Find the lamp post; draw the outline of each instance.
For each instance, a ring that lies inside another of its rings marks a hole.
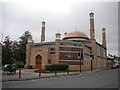
[[[81,72],[81,58],[80,60],[80,74]]]
[[[81,72],[81,59],[83,59],[83,53],[82,52],[78,52],[77,58],[80,59],[80,74]]]
[[[91,71],[93,70],[92,63],[93,58],[94,60],[94,55],[91,53],[90,52],[90,56],[91,64]]]
[[[78,58],[80,61],[80,65],[79,63],[80,67],[80,74],[81,72],[81,59],[79,55]]]
[[[93,70],[92,65],[92,59],[91,62],[91,72]]]

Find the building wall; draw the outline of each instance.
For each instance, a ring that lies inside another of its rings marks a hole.
[[[92,62],[93,64],[93,69],[100,69],[108,67],[106,66],[107,62],[107,52],[105,48],[100,44],[95,41],[97,40],[91,40],[91,43],[87,43],[88,46],[91,46],[92,53],[94,56],[94,58]]]
[[[32,68],[35,68],[35,64],[36,56],[39,55],[42,57],[42,67],[44,70],[44,65],[50,63],[48,62],[50,58],[50,53],[49,49],[31,49],[31,54],[30,61],[30,65],[34,67]]]
[[[0,68],[2,65],[2,44],[0,42]]]
[[[97,69],[102,69],[106,67],[106,60],[102,58],[99,58],[98,56],[97,60],[96,65],[97,63]]]
[[[97,56],[96,55],[97,59],[97,67],[98,69],[102,68],[106,68],[107,66],[107,57],[106,50],[102,45],[98,44],[95,46],[97,46],[96,50]]]
[[[35,64],[36,56],[39,55],[42,57],[42,69],[46,68],[44,67],[46,63],[47,64],[55,64],[56,58],[55,52],[54,54],[51,54],[50,49],[46,48],[48,49],[31,49],[31,53],[30,62],[31,60],[30,65],[34,66],[32,67],[35,68]],[[59,61],[58,60],[58,62],[59,62]]]
[[[50,55],[51,64],[54,64],[56,60],[56,56],[54,55]]]
[[[105,50],[100,46],[97,45],[95,41],[93,44],[90,44],[89,42],[89,44],[78,47],[79,46],[74,46],[60,45],[59,50],[59,61],[57,61],[59,63],[64,63],[69,64],[69,69],[72,70],[80,70],[80,64],[80,59],[77,58],[78,52],[82,52],[83,54],[83,60],[81,60],[82,61],[81,65],[82,63],[81,68],[83,70],[91,70],[91,61],[89,56],[92,49],[94,53],[93,52],[94,56],[94,60],[92,60],[93,69],[97,69],[106,68],[106,63],[107,61],[105,57],[107,57],[102,53],[106,53],[106,50]],[[45,48],[31,48],[30,63],[31,66],[32,64],[33,68],[35,68],[35,64],[36,56],[39,55],[42,57],[42,69],[44,69],[44,65],[47,64],[55,64],[56,62],[56,56],[55,51],[55,47],[53,47],[47,48],[49,47]],[[94,47],[96,46],[96,48],[92,48],[91,45],[95,46]],[[41,46],[43,47],[45,45]],[[100,55],[98,54],[99,52],[100,54]]]
[[[83,70],[91,70],[91,59],[90,61],[89,56],[84,56],[83,65]]]
[[[107,60],[107,68],[111,68],[111,67],[113,64],[112,60]]]
[[[83,52],[82,48],[75,47],[63,46],[65,47],[60,47],[60,53],[59,60],[60,58],[60,63],[65,63],[71,65],[80,65],[80,60],[77,56],[79,51],[80,52]]]
[[[81,65],[81,71],[82,70],[91,70],[91,62],[89,58],[90,49],[92,48],[88,47],[90,48],[85,47],[83,48],[77,47],[73,46],[75,47],[65,46],[67,47],[60,47],[60,63],[65,63],[69,64],[69,69],[72,70],[80,70],[80,66]],[[83,54],[83,58],[80,65],[80,61],[80,60],[81,59],[77,58],[78,52],[82,52]]]

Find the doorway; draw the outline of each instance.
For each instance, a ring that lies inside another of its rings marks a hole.
[[[42,57],[39,55],[36,56],[35,65],[35,69],[42,69]]]

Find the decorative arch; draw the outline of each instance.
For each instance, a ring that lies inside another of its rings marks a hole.
[[[42,59],[41,55],[37,55],[36,58],[37,59]]]
[[[41,55],[37,55],[35,59],[35,69],[42,69],[42,56]]]

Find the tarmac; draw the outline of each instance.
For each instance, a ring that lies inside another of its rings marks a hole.
[[[83,71],[80,73],[79,71],[75,72],[69,72],[69,74],[66,72],[62,73],[64,72],[60,73],[57,73],[55,76],[55,73],[42,73],[40,74],[35,72],[34,73],[35,69],[22,69],[21,71],[21,75],[19,74],[19,70],[16,71],[16,73],[11,73],[13,74],[8,73],[4,73],[1,69],[0,72],[1,76],[2,74],[2,82],[14,81],[29,80],[38,79],[45,78],[58,77],[71,75],[84,74],[88,74],[100,71],[102,70],[85,71]]]

